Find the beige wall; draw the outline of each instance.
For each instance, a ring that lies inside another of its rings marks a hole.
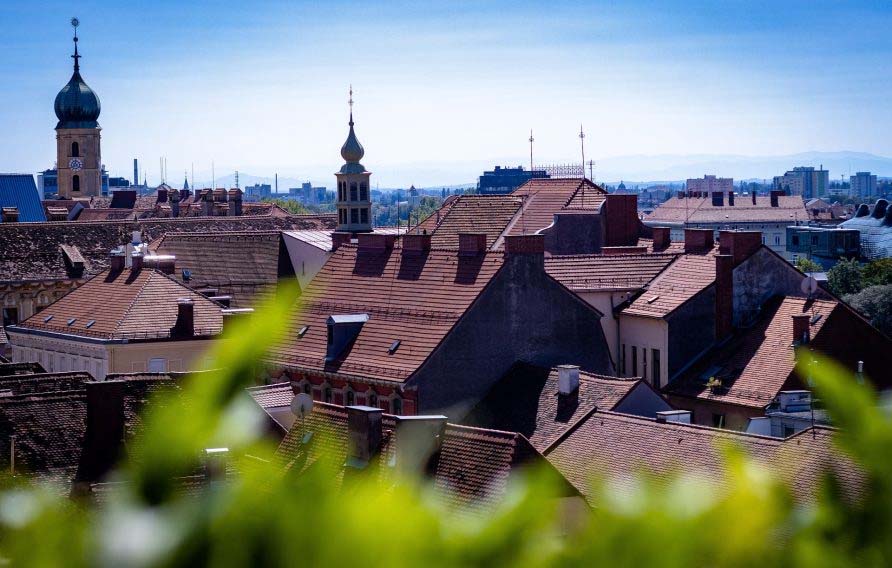
[[[643,317],[621,314],[620,319],[620,362],[622,357],[623,345],[625,345],[625,353],[626,359],[625,372],[622,372],[622,364],[620,363],[620,376],[640,376],[653,385],[661,388],[667,384],[668,378],[668,324],[663,319]],[[659,350],[660,370],[659,381],[655,383],[653,368],[653,349]],[[635,373],[632,361],[633,346],[637,348],[637,373]]]
[[[15,309],[17,316],[17,322],[20,323],[80,285],[85,280],[49,280],[36,282],[9,282],[0,284],[0,307]]]
[[[61,197],[76,197],[97,196],[101,195],[101,173],[100,128],[87,128],[83,129],[57,129],[57,150],[58,192]],[[74,173],[69,167],[69,162],[72,157],[71,146],[76,141],[79,146],[79,158],[83,164],[83,169]],[[72,175],[78,175],[80,179],[80,191],[76,194],[72,193]]]
[[[747,408],[734,405],[719,403],[712,401],[669,395],[669,402],[676,408],[692,411],[692,423],[709,426],[717,426],[720,419],[722,427],[735,430],[745,431],[749,423],[749,419],[753,417],[764,416],[764,410],[760,409]]]
[[[618,331],[619,323],[613,314],[613,308],[629,298],[632,293],[625,291],[610,291],[606,292],[582,292],[578,294],[582,299],[602,313],[601,324],[605,339],[608,345],[610,356],[615,368],[615,374],[619,374],[620,363],[619,352],[620,339]]]

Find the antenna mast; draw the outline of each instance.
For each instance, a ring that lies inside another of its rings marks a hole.
[[[531,178],[532,180],[533,172],[533,143],[534,141],[533,132],[531,128],[529,140],[530,146],[530,168]]]

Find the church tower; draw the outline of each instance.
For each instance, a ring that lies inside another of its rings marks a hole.
[[[60,197],[71,198],[97,196],[101,195],[101,173],[100,128],[97,121],[101,108],[97,95],[89,88],[80,75],[77,30],[79,23],[76,17],[71,22],[74,29],[74,71],[70,80],[57,95],[54,107],[58,122],[56,126],[57,151],[58,192]]]
[[[341,149],[341,156],[346,162],[336,174],[337,184],[337,204],[338,221],[337,232],[372,232],[370,188],[369,183],[371,175],[360,162],[364,155],[364,149],[357,139],[354,130],[352,111],[353,103],[351,85],[349,101],[350,110],[349,131],[348,137]]]

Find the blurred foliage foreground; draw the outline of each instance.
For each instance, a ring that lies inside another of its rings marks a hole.
[[[775,566],[892,565],[892,423],[869,388],[855,383],[831,362],[823,361],[814,377],[816,389],[840,428],[837,443],[866,473],[865,499],[857,503],[845,502],[830,477],[812,503],[796,506],[787,488],[732,447],[724,449],[727,481],[714,490],[691,473],[681,473],[662,489],[643,470],[633,494],[611,491],[611,479],[594,480],[597,508],[569,520],[544,484],[548,478],[531,471],[496,509],[484,515],[464,515],[448,510],[422,481],[409,479],[384,486],[370,475],[343,485],[333,482],[336,469],[310,468],[300,475],[285,473],[264,436],[252,401],[243,393],[266,347],[283,336],[294,295],[287,292],[252,316],[229,326],[230,339],[215,352],[220,373],[187,382],[180,396],[149,405],[142,440],[114,474],[115,489],[106,493],[100,503],[60,497],[58,488],[6,479],[0,497],[0,558],[4,564],[45,566],[324,565],[464,566],[609,564],[631,566]],[[199,493],[178,490],[200,462],[207,448],[226,447],[240,473],[205,484]]]

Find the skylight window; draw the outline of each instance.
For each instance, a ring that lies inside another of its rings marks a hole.
[[[87,322],[85,326],[86,328],[90,328],[95,324],[95,320],[91,320]]]
[[[302,326],[299,330],[297,336],[298,334],[298,338],[303,338],[308,331],[309,330],[309,326]]]
[[[659,299],[660,296],[659,295],[655,295],[651,297],[647,299],[646,298],[646,303],[649,304],[651,304],[658,299]]]
[[[388,350],[389,355],[393,355],[401,345],[401,340],[397,339],[391,345]]]
[[[43,320],[44,323],[47,323],[52,320],[54,316],[52,315],[46,316]]]
[[[823,314],[815,314],[811,319],[810,323],[813,325],[817,323],[822,318]]]
[[[67,325],[69,326],[73,325],[73,324],[76,320],[76,318],[72,318],[67,321]]]

